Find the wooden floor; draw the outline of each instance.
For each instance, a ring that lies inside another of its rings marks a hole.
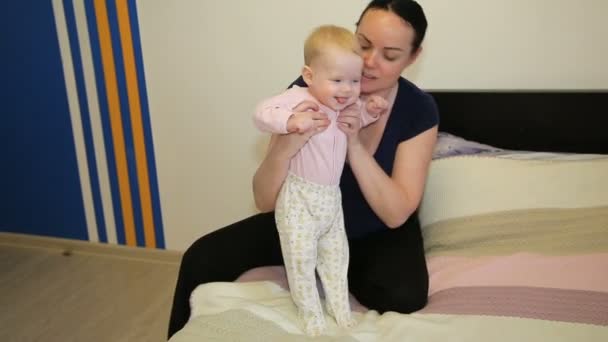
[[[175,252],[145,251],[141,249],[116,247],[106,248],[98,244],[78,243],[72,244],[53,239],[50,245],[44,238],[33,241],[18,236],[0,233],[0,341],[158,341],[165,341],[171,298],[175,283],[180,255]]]

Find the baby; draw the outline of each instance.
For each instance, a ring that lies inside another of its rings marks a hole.
[[[345,133],[339,129],[336,120],[343,109],[361,111],[361,125],[365,126],[375,121],[388,107],[386,100],[377,96],[369,97],[363,105],[359,98],[363,61],[359,54],[359,46],[353,33],[344,28],[329,25],[318,27],[307,38],[304,48],[305,64],[302,70],[302,76],[307,87],[294,86],[281,94],[263,101],[257,106],[254,119],[256,126],[263,131],[278,134],[296,132],[303,133],[315,127],[311,116],[294,114],[294,107],[306,100],[318,104],[320,111],[326,113],[331,124],[325,130],[312,136],[290,162],[289,171],[277,198],[275,216],[291,295],[303,320],[306,333],[313,336],[321,334],[325,328],[326,322],[316,284],[315,267],[319,275],[326,296],[327,312],[336,319],[338,326],[349,327],[355,323],[351,315],[347,276],[349,258],[348,243],[344,225],[339,184],[347,152],[347,139]]]

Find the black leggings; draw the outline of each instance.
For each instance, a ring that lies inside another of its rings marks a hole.
[[[407,313],[419,310],[427,303],[428,277],[419,222],[416,213],[401,227],[374,233],[361,238],[349,240],[349,290],[361,304],[380,313],[388,311]],[[283,265],[280,245],[273,212],[253,216],[213,232],[200,238],[190,246],[183,256],[176,285],[168,332],[169,337],[185,326],[190,316],[189,298],[193,290],[200,284],[217,281],[234,281],[243,273],[255,267],[277,265]]]

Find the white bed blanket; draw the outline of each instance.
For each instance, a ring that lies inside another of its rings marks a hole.
[[[522,341],[608,341],[608,328],[603,326],[512,317],[433,314],[414,314],[406,315],[390,312],[380,315],[374,310],[363,313],[354,313],[359,324],[348,330],[341,330],[328,315],[328,330],[324,336],[313,340],[318,341],[389,341]],[[311,340],[300,329],[295,306],[291,300],[289,292],[274,283],[267,281],[245,283],[228,283],[220,282],[201,285],[194,291],[191,298],[192,316],[186,327],[172,337],[171,342],[218,341],[302,341]]]

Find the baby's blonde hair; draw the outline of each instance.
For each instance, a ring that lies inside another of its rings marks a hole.
[[[329,47],[336,47],[340,49],[358,54],[360,54],[360,49],[355,36],[351,31],[345,28],[333,25],[322,25],[313,30],[307,38],[304,45],[304,59],[305,65],[309,65],[313,60],[321,55]]]

